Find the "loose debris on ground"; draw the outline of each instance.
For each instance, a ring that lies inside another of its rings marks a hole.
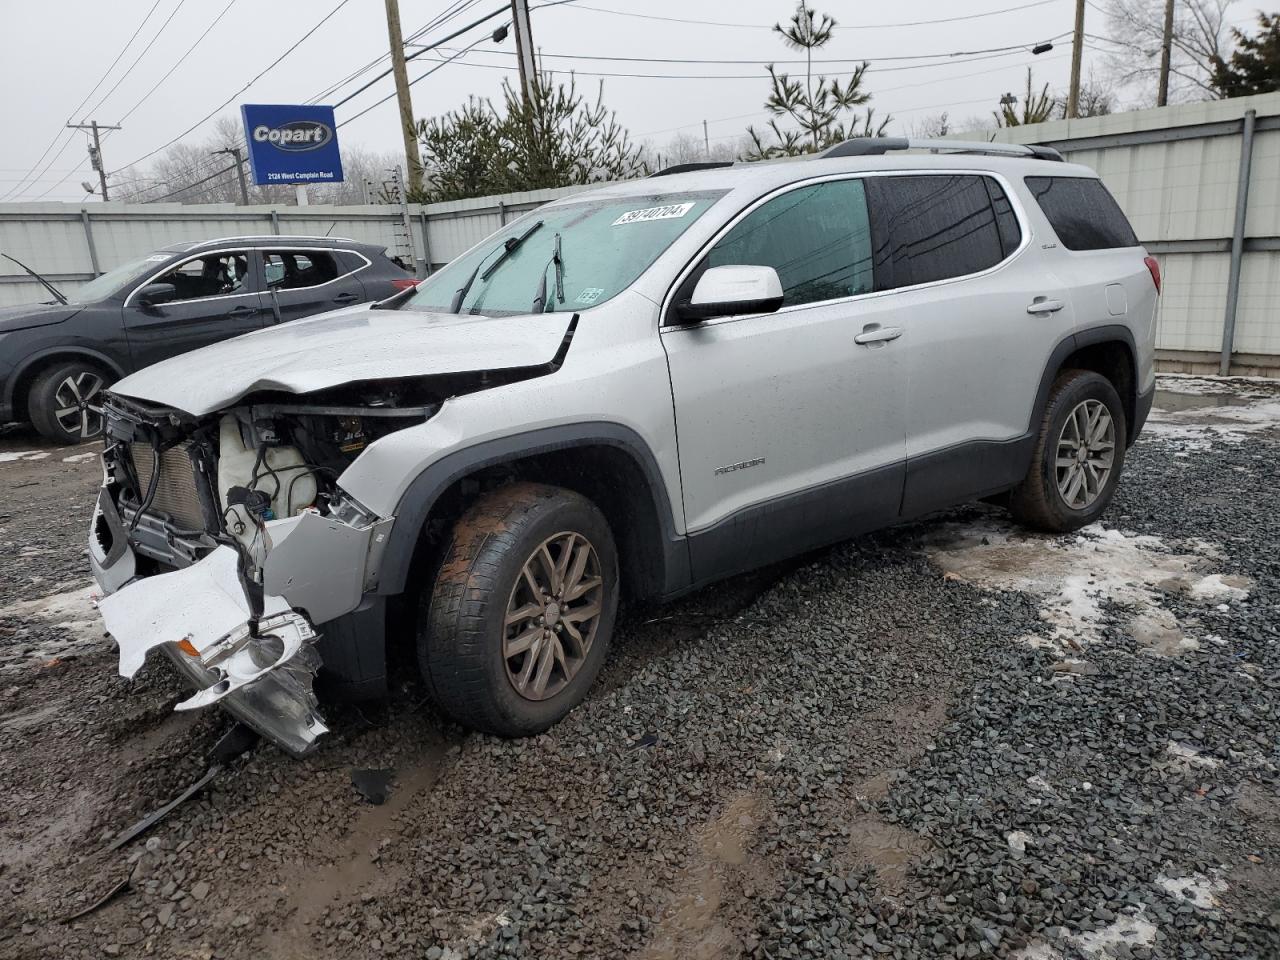
[[[0,855],[0,958],[135,956],[182,957],[854,957],[1175,958],[1280,956],[1280,570],[1280,394],[1269,384],[1165,378],[1151,428],[1130,454],[1119,496],[1104,522],[1067,538],[1027,536],[994,508],[980,505],[872,536],[704,591],[670,608],[626,611],[612,661],[589,701],[544,737],[504,742],[442,724],[407,670],[388,703],[330,708],[334,736],[301,763],[261,744],[138,840],[109,853],[112,838],[200,778],[230,720],[217,713],[173,714],[181,686],[160,661],[125,682],[85,600],[83,532],[99,474],[76,450],[46,450],[22,431],[0,438],[0,540],[9,558],[0,575]],[[376,806],[353,788],[353,774],[389,777]]]

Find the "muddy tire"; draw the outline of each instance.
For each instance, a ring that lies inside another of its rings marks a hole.
[[[88,361],[74,360],[53,365],[37,375],[28,392],[28,416],[35,429],[48,440],[65,445],[88,442],[101,436],[103,425],[101,407],[103,390],[109,385],[110,377],[102,368]]]
[[[1067,370],[1060,373],[1053,384],[1040,425],[1034,456],[1026,478],[1010,493],[1009,508],[1015,519],[1031,528],[1052,532],[1070,532],[1097,520],[1109,505],[1122,470],[1127,440],[1127,423],[1120,398],[1110,381],[1093,371]]]
[[[607,655],[619,597],[618,561],[613,537],[604,516],[591,502],[576,493],[556,487],[522,482],[485,494],[467,510],[454,527],[434,587],[423,601],[418,639],[419,668],[439,708],[454,721],[473,729],[508,737],[535,735],[551,727],[586,697]]]

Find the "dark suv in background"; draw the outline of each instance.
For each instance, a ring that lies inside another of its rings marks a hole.
[[[224,238],[171,245],[110,270],[66,297],[49,287],[58,300],[0,310],[0,422],[29,421],[43,436],[58,443],[76,443],[99,436],[102,429],[100,394],[104,387],[127,374],[161,360],[230,337],[356,303],[384,299],[418,282],[386,254],[385,248],[341,238],[274,236]]]

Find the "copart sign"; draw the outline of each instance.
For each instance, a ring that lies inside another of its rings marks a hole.
[[[256,105],[244,104],[241,109],[254,183],[260,184],[290,184],[343,181],[343,175],[332,107],[311,105]]]

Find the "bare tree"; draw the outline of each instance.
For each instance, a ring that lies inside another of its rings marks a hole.
[[[928,139],[945,137],[954,131],[947,111],[940,112],[928,115],[920,120],[914,122],[911,127],[911,133],[912,137]]]
[[[1125,87],[1133,91],[1134,99],[1145,105],[1155,105],[1160,68],[1165,0],[1108,0],[1106,8],[1110,51],[1104,62],[1107,78],[1113,86]],[[1235,0],[1178,0],[1175,10],[1171,48],[1169,102],[1182,102],[1217,98],[1212,85],[1213,66],[1230,47],[1225,15]]]
[[[718,139],[710,142],[709,147],[702,136],[686,132],[676,134],[661,147],[648,146],[645,151],[653,159],[655,167],[660,159],[663,168],[679,164],[709,161],[726,162],[742,159],[750,148],[750,139],[744,135],[729,139]]]

